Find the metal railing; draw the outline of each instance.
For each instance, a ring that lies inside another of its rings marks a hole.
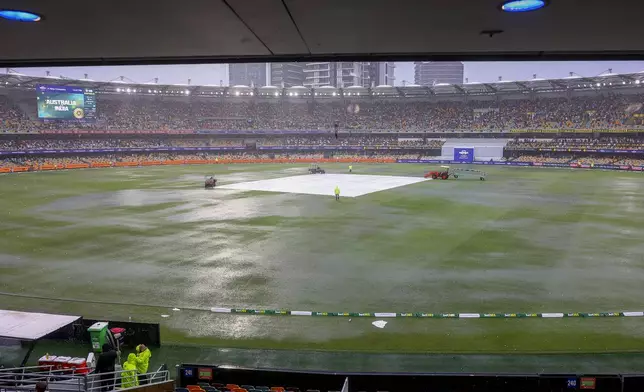
[[[38,367],[28,367],[4,369],[0,369],[0,392],[35,391],[37,382],[46,382],[48,392],[107,392],[115,390],[124,390],[136,388],[142,385],[162,383],[170,380],[169,372],[164,365],[155,371],[142,374],[138,374],[134,371],[118,370],[113,372],[81,374],[77,369],[64,369],[60,370],[49,367],[36,366]]]

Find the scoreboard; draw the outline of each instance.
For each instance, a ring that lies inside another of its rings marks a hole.
[[[94,88],[88,88],[69,86],[41,85],[36,86],[37,97],[38,117],[46,121],[63,121],[94,122],[96,119],[96,97]]]

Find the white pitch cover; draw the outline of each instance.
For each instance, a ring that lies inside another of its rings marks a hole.
[[[55,331],[72,323],[80,318],[80,316],[57,315],[53,314],[23,312],[8,310],[0,310],[0,337],[7,338],[25,340],[37,340]]]

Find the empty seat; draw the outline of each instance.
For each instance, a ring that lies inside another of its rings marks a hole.
[[[203,387],[203,389],[205,392],[218,392],[218,389],[214,387],[210,386],[207,386]]]
[[[221,390],[221,389],[225,387],[225,385],[220,383],[211,383],[211,386]]]
[[[261,391],[266,391],[270,390],[270,388],[266,386],[256,386],[255,389]]]
[[[254,386],[250,385],[243,385],[241,386],[243,389],[250,390],[254,390],[255,388]]]
[[[271,389],[269,389],[273,392],[285,392],[285,389],[283,387],[277,386],[275,387],[271,387]]]

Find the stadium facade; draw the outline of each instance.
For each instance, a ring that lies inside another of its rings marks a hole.
[[[537,79],[515,82],[449,84],[430,86],[323,87],[309,89],[304,87],[196,86],[145,84],[62,79],[57,77],[34,77],[11,73],[0,75],[0,150],[4,150],[6,170],[45,165],[69,168],[73,165],[102,165],[108,163],[94,160],[97,154],[118,154],[109,160],[110,165],[123,159],[136,165],[141,159],[163,162],[210,161],[222,155],[260,157],[264,159],[291,159],[294,154],[309,159],[355,157],[395,160],[451,160],[456,147],[471,147],[475,160],[505,159],[516,164],[550,164],[615,168],[644,167],[644,143],[639,135],[644,131],[644,74],[604,74],[593,78],[571,77],[551,80]],[[62,84],[96,90],[98,115],[95,122],[44,121],[38,118],[36,91],[40,84]],[[339,124],[341,141],[328,135]],[[113,134],[124,135],[115,140]],[[146,153],[162,154],[150,157]],[[171,135],[182,135],[178,140]]]
[[[411,85],[394,87],[385,85],[372,87],[337,88],[330,84],[324,84],[304,89],[282,88],[278,86],[268,89],[263,89],[257,85],[252,89],[249,84],[238,86],[231,82],[228,86],[167,84],[162,84],[153,82],[139,83],[118,80],[107,82],[84,79],[77,80],[63,77],[47,76],[30,76],[14,72],[0,73],[0,94],[18,94],[22,92],[33,91],[38,84],[58,84],[95,88],[99,94],[117,94],[135,96],[188,96],[192,97],[241,99],[248,96],[270,99],[287,99],[300,100],[315,97],[326,100],[342,100],[349,97],[353,100],[425,99],[430,101],[453,100],[491,100],[557,98],[570,98],[578,96],[594,96],[610,94],[624,94],[631,95],[644,93],[644,73],[619,74],[605,73],[592,77],[585,77],[573,74],[564,78],[549,79],[537,78],[519,81],[501,81],[486,83],[473,81],[459,84],[444,84],[425,86]],[[314,64],[332,64],[330,63],[307,63],[305,72]],[[290,94],[298,89],[298,95]]]

